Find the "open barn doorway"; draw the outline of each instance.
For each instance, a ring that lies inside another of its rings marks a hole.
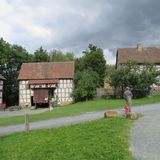
[[[36,109],[37,107],[40,108],[38,107],[42,108],[41,107],[45,108],[48,107],[49,97],[49,90],[47,89],[34,89],[33,99],[33,103],[36,105]]]
[[[50,99],[54,96],[54,92],[55,88],[49,88],[51,89],[45,88],[41,88],[37,89],[34,89],[33,94],[33,96],[31,98],[31,103],[37,107],[35,108],[39,107],[37,108],[45,108],[49,107],[49,103]]]

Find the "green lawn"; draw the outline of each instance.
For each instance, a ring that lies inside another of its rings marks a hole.
[[[129,147],[128,140],[129,136],[129,132],[132,122],[132,121],[125,118],[114,118],[110,119],[102,119],[94,121],[88,122],[83,123],[70,126],[51,129],[41,130],[32,131],[28,133],[23,132],[14,134],[8,136],[0,137],[0,159],[5,160],[133,160],[132,156],[128,149]]]
[[[119,108],[123,108],[125,101],[122,99],[101,99],[97,100],[89,101],[85,102],[81,102],[70,105],[65,106],[61,107],[53,108],[55,109],[51,112],[48,111],[43,113],[32,115],[30,115],[30,122],[49,119],[76,115],[88,112],[104,110],[111,109]],[[13,117],[10,117],[0,118],[0,126],[4,126],[18,124],[24,123],[24,116],[17,116]],[[153,96],[155,97],[151,97],[138,99],[133,100],[133,104],[134,106],[139,105],[154,103],[160,103],[160,96]]]

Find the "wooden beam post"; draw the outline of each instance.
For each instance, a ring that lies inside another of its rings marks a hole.
[[[25,114],[25,131],[28,132],[29,130],[29,115],[27,114]]]

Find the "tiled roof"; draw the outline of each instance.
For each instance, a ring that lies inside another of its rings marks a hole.
[[[51,79],[68,78],[73,78],[74,74],[74,62],[41,62],[39,63],[23,63],[21,67],[18,79],[21,80],[42,80]]]
[[[0,80],[5,80],[5,79],[0,73]]]
[[[140,49],[139,51],[138,48],[120,48],[117,50],[116,65],[117,67],[119,64],[123,64],[125,63],[129,60],[133,60],[140,64],[143,64],[145,62],[150,62],[156,64],[160,64],[160,48],[152,47],[146,47],[148,48],[142,47],[141,51]]]
[[[59,81],[58,79],[54,79],[50,80],[51,79],[47,80],[49,79],[45,80],[29,80],[29,84],[52,84],[60,82]]]

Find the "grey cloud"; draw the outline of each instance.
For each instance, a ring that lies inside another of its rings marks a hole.
[[[123,47],[135,47],[137,42],[142,42],[146,46],[160,46],[160,14],[159,16],[160,0],[133,0],[135,1],[129,0],[81,0],[77,1],[73,0],[47,0],[45,1],[41,0],[33,1],[29,0],[27,1],[17,0],[13,1],[8,1],[10,6],[12,6],[15,11],[19,12],[19,14],[28,14],[31,19],[28,23],[34,24],[35,30],[40,26],[40,34],[44,34],[44,38],[43,36],[39,38],[39,36],[33,34],[23,26],[23,20],[22,22],[22,26],[17,26],[10,22],[13,29],[13,33],[11,35],[12,41],[19,44],[23,46],[28,50],[33,51],[41,45],[47,49],[58,48],[64,50],[69,49],[67,50],[72,51],[79,55],[81,51],[85,49],[89,43],[93,43],[104,49],[109,49],[110,52],[106,53],[115,55],[116,48]],[[25,10],[29,12],[27,13],[25,11]],[[47,30],[45,33],[45,29]],[[34,29],[32,32],[34,33]],[[112,56],[108,56],[111,58]]]

